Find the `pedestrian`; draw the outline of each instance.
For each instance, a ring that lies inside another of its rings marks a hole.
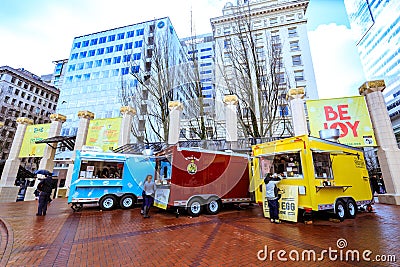
[[[153,203],[156,190],[156,186],[154,182],[153,180],[152,182],[152,175],[147,175],[146,178],[146,180],[144,184],[144,188],[143,188],[145,192],[144,205],[144,218],[149,218],[150,216],[148,215],[149,213],[150,208]]]
[[[54,188],[54,182],[52,178],[52,174],[49,174],[38,184],[37,189],[39,192],[38,211],[36,215],[37,216],[45,216],[47,211],[47,206],[49,202],[51,193],[53,188]]]
[[[268,173],[265,178],[264,181],[266,185],[266,196],[268,203],[270,218],[272,223],[276,223],[278,224],[280,223],[279,216],[279,205],[278,201],[280,197],[279,190],[277,186],[278,182],[279,184],[280,179],[277,174],[275,174],[271,177],[272,176]]]

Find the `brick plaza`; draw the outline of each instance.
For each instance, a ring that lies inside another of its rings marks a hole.
[[[0,266],[286,266],[290,264],[297,266],[370,266],[400,266],[400,254],[399,227],[400,207],[396,206],[377,204],[373,213],[360,212],[355,220],[346,220],[341,223],[331,221],[325,216],[318,216],[311,225],[295,223],[272,224],[263,217],[261,208],[257,205],[249,206],[239,209],[235,207],[224,208],[217,216],[203,215],[193,218],[184,213],[177,219],[174,213],[151,208],[151,219],[143,219],[138,208],[127,210],[116,209],[112,211],[102,212],[96,207],[87,206],[80,212],[72,212],[65,199],[57,199],[52,202],[45,217],[35,217],[37,202],[31,201],[2,204],[0,211]],[[292,251],[301,253],[305,250],[312,250],[319,253],[330,248],[344,253],[348,250],[357,250],[361,253],[366,250],[372,251],[371,262],[361,261],[345,261],[338,258],[333,262],[326,254],[323,261],[291,261],[288,254]],[[397,262],[382,262],[372,261],[376,255],[396,255]],[[276,251],[271,259],[260,260],[257,256],[264,257],[265,245],[268,250],[268,256],[272,249]],[[280,249],[288,252],[280,258],[286,258],[287,262],[278,260],[277,253]],[[347,246],[338,248],[338,239],[347,242]]]

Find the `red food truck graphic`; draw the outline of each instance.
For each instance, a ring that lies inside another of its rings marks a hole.
[[[172,146],[157,154],[156,161],[156,182],[157,188],[155,198],[155,206],[165,209],[168,207],[182,207],[187,208],[188,213],[192,216],[197,216],[202,213],[204,209],[209,214],[217,214],[220,210],[223,203],[240,203],[251,202],[249,187],[249,158],[247,155],[230,152],[210,151],[197,148],[180,148],[176,146]]]

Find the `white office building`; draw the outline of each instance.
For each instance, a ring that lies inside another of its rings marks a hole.
[[[247,86],[253,86],[253,94],[246,92],[249,96],[266,93],[266,87],[277,86],[276,91],[280,92],[281,105],[278,113],[282,118],[290,115],[290,109],[285,101],[287,92],[291,88],[301,87],[305,88],[305,99],[317,99],[318,95],[306,27],[307,21],[305,16],[309,0],[280,0],[276,1],[260,0],[239,0],[235,3],[227,2],[222,11],[222,16],[211,19],[215,40],[217,101],[216,106],[217,114],[223,114],[222,110],[224,107],[221,100],[225,94],[238,93],[237,87],[241,90]],[[241,106],[248,106],[242,110],[242,114],[249,114],[248,109],[253,109],[256,115],[269,110],[259,112],[263,105],[256,101],[251,106],[247,103]],[[238,82],[240,75],[248,71],[250,72],[244,80]],[[255,84],[255,79],[259,84],[271,79],[270,86]],[[239,105],[247,101],[244,96],[239,96]],[[245,46],[247,50],[247,54],[242,53]],[[262,78],[253,79],[256,74]],[[236,53],[236,58],[232,55]]]

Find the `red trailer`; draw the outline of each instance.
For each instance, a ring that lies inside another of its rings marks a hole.
[[[180,148],[176,146],[172,146],[158,154],[156,158],[156,181],[157,187],[155,199],[155,206],[165,209],[169,207],[182,207],[187,208],[188,213],[192,216],[198,216],[205,209],[208,214],[217,214],[220,210],[223,203],[238,203],[251,202],[249,187],[249,157],[244,154],[239,154],[231,152],[224,152],[204,150],[199,148]]]

